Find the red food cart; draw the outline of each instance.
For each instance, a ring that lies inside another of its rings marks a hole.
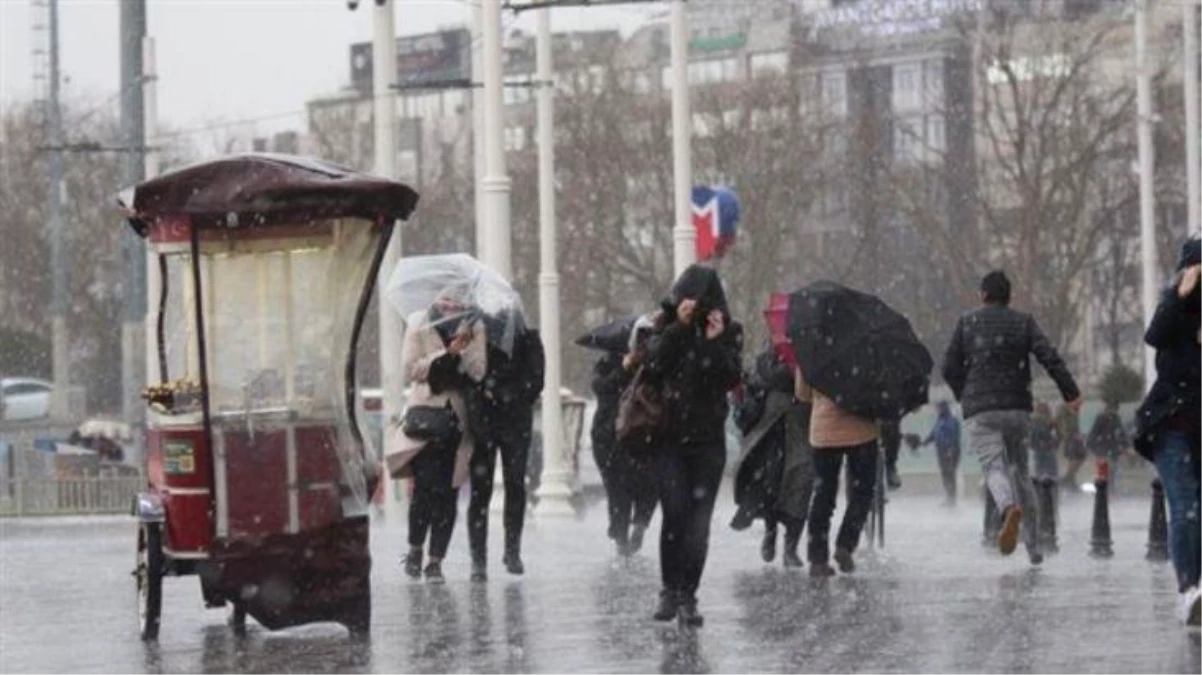
[[[241,626],[248,614],[270,629],[317,621],[339,621],[356,633],[370,626],[370,566],[368,512],[378,473],[356,388],[356,345],[393,225],[412,214],[418,195],[405,185],[311,159],[277,155],[241,155],[189,166],[142,183],[120,195],[131,226],[149,245],[148,347],[147,490],[136,497],[133,509],[138,522],[136,576],[142,638],[157,638],[164,577],[198,574],[206,607],[232,606],[234,626]]]

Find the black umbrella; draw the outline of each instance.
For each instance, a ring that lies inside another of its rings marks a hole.
[[[929,352],[916,336],[908,320],[876,297],[827,281],[818,281],[789,294],[786,331],[798,363],[808,383],[832,399],[842,408],[857,415],[882,420],[896,420],[927,402],[930,374],[934,364]]]
[[[580,346],[599,350],[624,353],[628,351],[631,332],[638,317],[634,316],[620,318],[593,329],[576,339],[575,343]]]

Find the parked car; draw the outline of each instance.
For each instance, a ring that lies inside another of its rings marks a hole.
[[[43,419],[49,417],[51,403],[52,383],[39,379],[14,377],[0,379],[0,419],[11,421]]]

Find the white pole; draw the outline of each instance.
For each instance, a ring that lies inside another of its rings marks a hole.
[[[397,122],[396,111],[396,43],[394,0],[385,0],[381,3],[373,2],[373,72],[374,168],[376,174],[393,179],[397,178],[395,130]],[[400,225],[395,223],[377,278],[377,300],[379,316],[379,350],[383,415],[386,422],[399,414],[403,385],[400,366],[403,324],[393,307],[385,300],[383,292],[385,285],[402,254]]]
[[[155,62],[155,43],[151,36],[143,36],[143,137],[146,148],[143,156],[145,181],[154,178],[159,172],[159,154],[157,131],[157,72]],[[157,257],[147,241],[145,251],[146,289],[147,310],[144,316],[145,374],[146,385],[157,383],[166,378],[159,371],[157,321],[162,283]],[[131,451],[137,454],[128,460],[136,466],[144,466],[143,443],[134,443]],[[147,411],[142,419],[149,424],[153,413]]]
[[[1136,0],[1135,17],[1139,175],[1140,217],[1140,236],[1142,271],[1142,300],[1144,325],[1148,325],[1155,310],[1160,282],[1155,238],[1154,153],[1152,138],[1152,120],[1151,75],[1147,57],[1147,24],[1148,0]],[[1156,376],[1154,351],[1145,346],[1145,387],[1149,389]]]
[[[561,381],[560,316],[559,277],[557,269],[556,207],[554,185],[554,159],[552,46],[549,7],[537,10],[536,38],[538,93],[537,110],[538,144],[540,268],[539,285],[540,326],[546,357],[545,376],[542,403],[542,429],[544,469],[538,504],[540,512],[567,515],[576,513],[570,501],[572,490],[565,462]]]
[[[1188,230],[1196,232],[1202,231],[1202,165],[1199,158],[1202,153],[1202,142],[1200,134],[1199,63],[1199,20],[1196,11],[1200,5],[1185,2],[1182,6],[1183,11],[1184,55],[1184,89],[1186,124],[1187,173],[1188,189]]]
[[[672,126],[673,130],[674,196],[673,260],[675,274],[679,275],[687,266],[695,262],[695,233],[692,222],[691,190],[692,186],[691,155],[691,142],[692,130],[688,81],[688,33],[686,19],[686,0],[672,0],[671,11]]]
[[[471,90],[473,162],[474,175],[473,182],[474,192],[476,257],[482,261],[492,258],[488,248],[483,182],[485,171],[484,94],[483,89],[479,86],[483,73],[483,34],[484,12],[482,2],[472,2],[472,44],[471,81],[473,86]]]
[[[504,139],[504,112],[502,92],[503,55],[502,51],[501,0],[480,0],[483,4],[483,50],[485,174],[482,180],[487,221],[485,235],[489,243],[485,248],[486,257],[483,261],[508,279],[512,277],[510,253],[510,180],[507,175]]]

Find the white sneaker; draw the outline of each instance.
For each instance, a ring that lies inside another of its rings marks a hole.
[[[1197,626],[1202,625],[1202,590],[1195,586],[1189,596],[1189,610],[1186,623],[1190,626]]]
[[[1190,615],[1194,609],[1194,602],[1198,595],[1198,591],[1197,586],[1192,586],[1179,593],[1177,597],[1177,617],[1189,626],[1190,619]]]

